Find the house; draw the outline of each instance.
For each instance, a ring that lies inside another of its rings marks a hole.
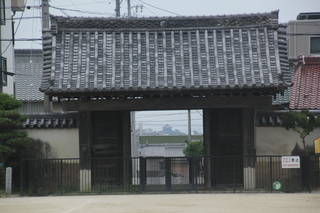
[[[271,111],[262,111],[257,113],[256,122],[256,131],[258,154],[285,154],[290,155],[297,144],[302,148],[301,140],[296,132],[285,129],[282,125],[282,117],[290,110],[311,110],[318,115],[320,108],[320,71],[320,28],[315,26],[320,25],[320,13],[301,13],[297,16],[297,20],[290,21],[287,25],[288,45],[288,56],[291,64],[292,70],[291,78],[292,86],[285,90],[283,94],[278,94],[274,100],[275,110]],[[320,128],[313,131],[306,139],[308,145],[313,147],[314,140],[320,137]]]
[[[1,26],[0,32],[0,36],[1,40],[0,44],[1,56],[0,65],[1,71],[0,75],[2,83],[0,87],[0,91],[14,96],[14,72],[15,68],[14,55],[14,23],[12,18],[17,11],[24,11],[24,0],[0,0],[0,28]]]
[[[43,61],[43,55],[42,50],[38,49],[15,49],[14,54],[15,52],[15,95],[16,99],[22,102],[22,106],[19,111],[24,114],[30,114],[53,113],[62,113],[61,105],[57,102],[51,102],[49,109],[46,107],[45,100],[45,96],[39,89],[41,84]]]
[[[41,84],[42,70],[42,62],[43,58],[42,54],[42,50],[36,49],[16,49],[15,52],[15,95],[16,99],[23,103],[20,112],[24,114],[40,113],[44,113],[44,94],[38,90]]]
[[[272,96],[285,89],[291,84],[285,80],[289,74],[286,58],[286,43],[280,42],[285,38],[279,30],[278,11],[267,13],[218,16],[116,19],[112,18],[99,18],[51,17],[51,29],[45,35],[43,44],[44,62],[41,90],[52,99],[57,99],[63,104],[63,111],[79,111],[79,141],[81,177],[88,177],[85,183],[89,186],[98,184],[102,177],[96,172],[90,173],[96,168],[117,172],[113,180],[115,184],[130,185],[130,165],[125,159],[130,157],[130,111],[145,110],[203,109],[205,154],[209,156],[256,155],[255,130],[255,112],[259,109],[271,109]],[[204,180],[207,187],[222,184],[228,184],[231,179],[225,177],[232,164],[215,163],[214,168],[209,160],[205,162]],[[239,160],[237,166],[240,171],[235,178],[246,188],[254,187],[254,182],[248,180],[250,174],[254,173],[255,164],[252,160],[245,161]],[[101,157],[119,159],[113,160],[89,161]],[[85,184],[82,178],[81,184]]]
[[[52,103],[52,112],[47,112],[44,105],[44,94],[39,91],[42,75],[43,57],[42,50],[38,49],[15,49],[15,95],[16,99],[22,102],[22,107],[18,110],[27,117],[26,121],[23,124],[24,130],[27,132],[28,136],[34,139],[39,139],[49,144],[51,148],[50,153],[50,157],[57,158],[75,158],[79,157],[79,149],[78,142],[79,144],[78,131],[78,112],[62,112],[57,102]]]
[[[319,100],[320,90],[319,86],[320,78],[320,28],[315,26],[320,25],[320,12],[317,13],[301,13],[297,16],[297,20],[288,22],[289,48],[289,57],[295,64],[295,68],[292,91],[290,101],[290,109],[320,110],[320,98]]]

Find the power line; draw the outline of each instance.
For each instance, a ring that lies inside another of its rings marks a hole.
[[[23,18],[19,17],[14,18],[16,17],[14,17],[10,20],[14,20],[27,19],[40,19],[43,17],[39,16],[29,16],[27,17],[21,17]]]
[[[142,3],[146,5],[162,11],[172,14],[177,16],[181,16],[182,15],[175,12],[165,9],[161,8],[146,2],[142,0],[137,0],[140,1]]]
[[[25,11],[26,5],[28,1],[29,0],[25,0],[24,5],[24,9],[21,15],[16,29],[14,33],[14,37],[15,36],[18,30],[21,23],[21,21]],[[3,52],[1,52],[1,56],[7,51],[12,43],[12,40],[11,40]]]
[[[105,11],[104,13],[100,12],[102,13],[98,12],[88,11],[76,9],[65,8],[53,6],[54,5],[49,5],[49,7],[62,11],[68,11],[82,13],[96,15],[107,15],[105,14],[111,15],[111,13],[106,13]],[[112,15],[113,17],[113,14]]]
[[[0,39],[0,41],[38,41],[43,39],[41,38],[19,38],[15,39]]]
[[[92,1],[94,2],[86,3],[76,4],[76,6],[73,2],[72,4],[61,5],[61,7],[64,7],[73,6],[73,7],[81,5],[86,5],[99,4],[103,4],[107,3],[104,1]],[[109,5],[111,3],[109,0]]]

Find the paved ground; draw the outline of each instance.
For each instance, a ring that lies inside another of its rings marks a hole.
[[[223,213],[227,212],[262,213],[320,213],[320,193],[306,194],[172,194],[148,195],[112,195],[90,196],[69,196],[47,197],[2,198],[0,198],[0,212],[3,213],[101,213],[167,213]]]

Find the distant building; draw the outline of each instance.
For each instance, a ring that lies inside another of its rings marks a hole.
[[[288,49],[289,55],[289,59],[293,60],[298,58],[300,56],[314,56],[319,57],[320,55],[320,12],[315,13],[301,13],[297,16],[297,20],[291,21],[288,24],[288,38],[289,44]]]
[[[166,136],[139,136],[139,153],[141,157],[153,157],[147,159],[146,167],[147,177],[147,184],[165,184],[165,162],[164,157],[171,157],[171,161],[172,181],[173,184],[177,183],[184,184],[188,183],[189,171],[190,169],[188,160],[181,157],[184,157],[183,149],[187,146],[188,135],[174,136],[164,135]],[[192,135],[192,141],[203,141],[203,135]],[[134,174],[138,172],[133,170]]]
[[[153,157],[157,156],[158,157],[184,157],[183,150],[186,146],[186,142],[188,141],[188,137],[187,135],[183,135],[181,136],[140,136],[139,139],[140,143],[139,144],[139,150],[140,156],[149,157],[153,156]],[[203,136],[201,135],[193,135],[192,137],[192,141],[203,141]]]
[[[320,80],[320,11],[315,13],[301,13],[297,16],[297,20],[288,22],[288,32],[289,44],[288,48],[289,52],[289,58],[294,64],[294,70],[293,85],[290,97],[290,109],[299,109],[320,110],[320,86],[319,88]]]
[[[7,94],[14,95],[14,72],[15,68],[14,53],[14,23],[12,19],[16,11],[24,11],[24,0],[0,0],[0,17],[1,35],[0,33],[1,43],[0,47],[1,55],[0,65],[2,76],[2,91]]]

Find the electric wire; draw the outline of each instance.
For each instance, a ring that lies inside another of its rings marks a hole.
[[[142,0],[137,0],[143,4],[150,6],[148,7],[152,7],[154,8],[168,13],[173,15],[180,16],[182,15],[180,14],[175,12],[165,9],[159,7],[152,4],[146,2]]]
[[[25,0],[24,5],[24,9],[22,13],[16,29],[14,32],[14,36],[15,36],[18,30],[21,23],[22,18],[21,20],[22,16],[23,17],[27,2],[29,1],[27,0]],[[12,43],[12,39],[6,47],[5,50],[1,52],[1,56],[7,51]]]

